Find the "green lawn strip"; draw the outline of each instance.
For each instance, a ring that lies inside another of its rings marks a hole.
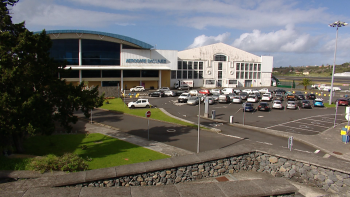
[[[63,155],[65,153],[75,153],[77,154],[85,159],[92,158],[92,161],[88,161],[89,169],[96,169],[116,166],[161,159],[165,158],[169,158],[169,156],[145,148],[120,140],[96,133],[87,135],[83,134],[51,135],[52,136],[35,136],[27,139],[24,145],[27,154],[42,156],[49,154],[53,154],[59,156]],[[86,148],[84,151],[81,147],[86,144]]]
[[[120,98],[116,98],[118,99],[108,99],[110,104],[103,103],[105,104],[99,108],[110,110],[112,110],[118,112],[137,116],[144,117],[145,117],[145,113],[148,111],[151,111],[151,118],[154,119],[164,121],[166,122],[178,124],[186,126],[196,127],[198,126],[190,123],[189,123],[170,117],[162,112],[160,109],[156,108],[147,108],[129,109]]]
[[[28,170],[27,165],[31,160],[32,159],[26,158],[9,158],[5,156],[1,155],[0,158],[0,170]]]

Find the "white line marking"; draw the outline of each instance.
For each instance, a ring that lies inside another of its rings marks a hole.
[[[283,126],[288,127],[290,128],[302,130],[309,131],[317,133],[319,133],[319,131],[315,131],[306,129],[298,128],[285,125]]]
[[[310,153],[314,153],[312,152],[306,151],[298,149],[293,149],[292,147],[292,151],[296,151],[312,154]],[[290,148],[286,147],[282,146],[282,148],[288,149]]]
[[[240,139],[244,139],[244,138],[236,136],[226,134],[218,133],[221,135],[234,138]]]
[[[332,155],[326,154],[322,157],[324,158],[328,158]]]
[[[268,145],[273,145],[273,144],[265,142],[255,141],[258,143],[260,143]]]
[[[320,150],[315,150],[314,154],[315,153],[316,154],[320,152]]]
[[[302,125],[316,126],[316,127],[330,128],[325,126],[320,126],[320,125],[318,125],[319,123],[318,124],[313,124],[313,125],[311,123],[313,122],[310,123],[298,122],[300,124],[303,124],[299,126],[304,127],[304,126],[302,126]],[[311,125],[310,124],[311,124]],[[305,127],[306,128],[306,127]]]

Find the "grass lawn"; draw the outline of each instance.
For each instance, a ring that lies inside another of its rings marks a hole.
[[[89,169],[96,169],[116,166],[161,159],[165,158],[169,158],[169,156],[120,140],[96,133],[87,135],[83,134],[51,135],[52,136],[35,136],[30,138],[25,142],[24,147],[26,154],[41,156],[49,154],[53,154],[60,156],[66,153],[75,153],[84,158],[85,159],[92,158],[92,161],[86,161],[89,165]],[[0,157],[0,170],[26,170],[26,163],[30,162],[30,159],[9,159],[4,157]],[[84,144],[87,148],[85,150],[81,148]],[[8,164],[3,166],[4,162]]]
[[[145,117],[145,113],[150,110],[152,114],[151,117],[152,119],[161,120],[167,122],[174,123],[186,126],[190,126],[196,128],[197,128],[197,125],[192,124],[170,117],[163,113],[160,109],[156,108],[143,108],[133,109],[129,109],[120,98],[115,98],[117,99],[108,99],[108,100],[110,104],[103,103],[105,104],[99,108],[111,110],[127,114],[135,115],[138,116]]]

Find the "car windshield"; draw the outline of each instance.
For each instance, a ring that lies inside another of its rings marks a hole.
[[[288,101],[288,104],[294,104],[296,103],[292,101]]]
[[[247,95],[247,92],[241,92],[240,95]]]
[[[267,94],[263,94],[263,97],[269,97],[271,95]]]
[[[179,96],[188,96],[190,94],[186,93],[183,93]]]
[[[236,99],[240,99],[240,97],[238,96],[233,97]]]
[[[305,100],[301,102],[305,103],[309,103],[309,101]]]
[[[254,105],[250,103],[246,103],[247,108],[248,107],[252,106]]]
[[[274,101],[275,104],[281,104],[281,102],[279,101]]]
[[[269,104],[265,103],[260,103],[260,106],[267,106]]]

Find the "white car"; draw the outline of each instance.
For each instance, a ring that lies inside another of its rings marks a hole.
[[[170,88],[168,87],[162,87],[157,90],[159,91],[170,91]]]
[[[288,101],[287,104],[287,109],[297,109],[297,105],[295,101]]]
[[[284,108],[281,101],[279,100],[274,100],[273,103],[272,108],[275,109],[283,109]]]
[[[223,90],[222,88],[222,93],[225,94],[227,94],[234,93],[234,89],[232,88],[224,88]]]
[[[271,101],[271,95],[269,94],[263,94],[261,100],[262,101]]]
[[[198,96],[198,90],[191,90],[190,89],[189,94],[191,94],[191,96]]]
[[[176,93],[175,92],[170,90],[171,91],[165,91],[164,94],[166,96],[171,96],[172,97],[176,95]]]
[[[241,91],[243,92],[247,92],[249,94],[253,93],[252,89],[245,89]]]
[[[255,102],[253,103],[258,102],[258,97],[254,94],[255,95],[251,94],[253,95],[249,95],[247,99],[247,102]]]
[[[259,90],[253,89],[252,92],[253,94],[258,93],[260,93]]]
[[[242,103],[242,100],[240,96],[234,96],[233,101],[232,99],[232,103]]]
[[[217,93],[221,94],[221,90],[219,89],[212,89],[211,88],[210,93],[215,94],[213,93]]]
[[[265,88],[263,88],[258,91],[261,93],[265,93],[270,92],[269,89]]]
[[[145,91],[145,88],[142,86],[136,86],[132,88],[130,88],[131,93],[132,92],[135,91]]]
[[[131,102],[128,103],[128,107],[131,108],[136,108],[143,107],[150,108],[151,106],[151,105],[148,100],[149,99],[138,99],[137,101]]]
[[[178,103],[187,103],[187,100],[192,96],[188,93],[182,93],[178,98]]]

